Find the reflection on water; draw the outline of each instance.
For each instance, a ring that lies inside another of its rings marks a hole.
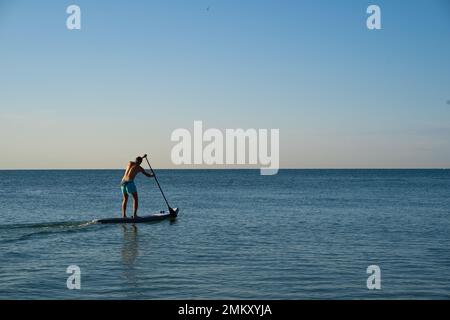
[[[137,258],[139,254],[138,237],[138,228],[135,224],[130,225],[122,224],[123,236],[123,243],[121,255],[123,264],[124,276],[128,283],[133,287],[137,287],[138,283],[136,277],[137,272],[135,269],[135,263]]]

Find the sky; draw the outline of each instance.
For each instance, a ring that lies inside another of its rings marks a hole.
[[[337,0],[208,0],[114,1],[0,0],[0,169],[45,169],[121,168],[138,154],[149,153],[154,168],[179,168],[171,162],[170,152],[175,143],[170,140],[171,133],[178,128],[193,130],[194,120],[201,120],[205,128],[280,129],[280,163],[282,168],[450,168],[450,0],[385,1]],[[381,8],[382,30],[367,30],[367,6],[375,4]],[[81,9],[81,30],[68,30],[66,7],[76,3]]]

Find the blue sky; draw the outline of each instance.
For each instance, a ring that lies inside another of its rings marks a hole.
[[[313,0],[281,1],[249,0],[135,1],[46,1],[0,0],[0,169],[29,168],[118,168],[139,153],[150,153],[156,167],[170,167],[171,133],[176,128],[192,129],[194,120],[202,120],[205,127],[224,128],[280,128],[280,162],[283,168],[345,168],[450,167],[450,87],[450,0],[407,1]],[[66,30],[66,8],[71,4],[80,5],[82,12],[82,31]],[[382,30],[370,31],[366,28],[366,8],[371,4],[380,5],[382,14]]]

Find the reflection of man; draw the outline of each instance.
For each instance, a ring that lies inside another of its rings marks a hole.
[[[135,289],[139,288],[140,284],[137,277],[138,276],[138,272],[135,267],[137,258],[139,254],[138,229],[136,225],[128,225],[122,224],[123,232],[123,244],[121,252],[123,276],[126,281],[127,285],[129,289]]]
[[[122,225],[124,238],[123,241],[122,257],[123,263],[129,267],[132,267],[138,255],[138,251],[137,226],[133,224],[130,226]]]
[[[137,157],[135,162],[130,161],[127,166],[125,173],[122,179],[121,185],[121,189],[123,194],[122,209],[122,218],[126,218],[126,209],[129,195],[131,194],[133,197],[133,218],[137,218],[138,202],[138,198],[137,189],[135,185],[134,180],[137,174],[141,172],[148,177],[154,177],[154,173],[147,173],[140,165],[143,159],[142,157]]]

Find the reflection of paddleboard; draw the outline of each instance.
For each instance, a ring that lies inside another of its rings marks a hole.
[[[178,208],[173,208],[174,212],[172,214],[169,212],[162,211],[162,212],[149,215],[145,216],[138,216],[135,220],[131,217],[123,218],[114,218],[104,219],[94,220],[94,222],[99,223],[105,224],[110,223],[142,223],[147,222],[158,221],[168,219],[174,219],[177,217],[178,213]]]

